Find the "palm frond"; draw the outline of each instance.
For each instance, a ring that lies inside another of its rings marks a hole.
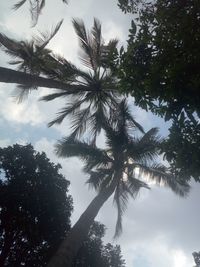
[[[135,199],[136,198],[138,193],[141,188],[143,188],[150,189],[150,188],[147,183],[144,182],[132,176],[128,176],[127,183],[127,190],[129,193],[131,197]]]
[[[148,185],[144,182],[137,179],[133,177],[129,177],[128,175],[128,179],[125,181],[121,180],[118,184],[118,185],[115,191],[114,198],[114,202],[116,205],[118,214],[114,238],[116,238],[121,234],[122,230],[122,218],[125,211],[127,207],[128,199],[129,201],[129,196],[134,199],[136,198],[141,188],[143,188],[150,189]]]
[[[127,148],[127,153],[131,159],[132,158],[135,161],[139,163],[146,163],[149,161],[153,161],[158,155],[160,147],[160,145],[162,141],[159,136],[157,136],[158,129],[156,128],[152,128],[140,138],[131,138],[129,141],[129,145]]]
[[[94,60],[93,55],[90,38],[85,28],[84,22],[82,20],[76,19],[74,19],[72,20],[73,26],[79,38],[80,44],[80,46],[82,50],[81,60],[82,62],[85,66],[94,70],[95,68]]]
[[[161,141],[160,137],[158,135],[158,128],[151,128],[148,132],[144,134],[140,140],[140,143],[147,144],[150,142],[152,143],[152,142],[156,144],[156,145],[160,143]]]
[[[131,112],[126,99],[124,98],[121,102],[120,108],[120,112],[125,115],[124,116],[124,117],[127,122],[127,123],[130,127],[132,131],[134,127],[135,128],[138,129],[141,133],[145,134],[143,127],[136,121],[131,113]]]
[[[98,109],[89,117],[87,125],[88,131],[91,138],[91,142],[95,144],[96,143],[96,139],[98,135],[99,134],[100,134],[102,127],[102,122],[104,119],[105,115],[102,110]]]
[[[33,25],[31,26],[35,26],[37,23],[39,16],[41,13],[41,12],[45,5],[45,0],[29,0],[30,6],[30,11],[32,19]],[[16,10],[23,6],[27,1],[28,0],[20,0],[20,1],[15,4],[14,3],[13,9]],[[62,0],[63,3],[68,4],[68,0]]]
[[[48,127],[50,127],[55,124],[59,124],[69,115],[73,114],[80,109],[81,104],[85,101],[84,100],[80,100],[75,103],[72,103],[68,105],[62,109],[57,113],[58,115],[55,119],[48,123]],[[52,96],[53,97],[59,97],[66,96],[67,94],[66,92],[65,95],[55,95],[55,94],[44,97],[43,96],[43,100],[47,100],[47,98]],[[77,122],[77,125],[79,125],[79,122]],[[75,115],[78,116],[78,115],[79,114]]]
[[[87,108],[83,108],[75,113],[74,114],[72,118],[71,125],[72,133],[76,138],[80,138],[86,131],[87,127],[87,123],[91,113],[91,111],[90,107],[85,107]]]
[[[93,55],[95,67],[96,68],[100,66],[101,55],[101,51],[103,40],[102,41],[101,30],[101,24],[98,19],[94,18],[94,22],[93,27],[91,31],[92,39],[92,44]]]
[[[13,96],[16,102],[19,103],[23,102],[27,97],[28,99],[28,96],[32,91],[37,89],[37,87],[33,86],[32,86],[21,84],[22,85],[17,85],[17,86],[13,93]]]
[[[90,171],[89,175],[90,175],[89,179],[87,181],[88,184],[96,190],[100,190],[101,187],[103,182],[108,178],[112,177],[112,174],[113,172],[111,168],[99,168],[95,171]]]
[[[107,45],[102,44],[101,51],[101,59],[100,66],[101,66],[106,69],[107,69],[111,68],[115,61],[117,57],[117,47],[118,41],[117,39],[113,39],[112,41],[111,39]]]
[[[69,97],[69,95],[72,99],[73,97],[75,98],[73,102],[72,104],[71,102],[71,106],[72,110],[74,106],[74,109],[79,103],[80,99],[84,99],[83,98],[85,95],[85,89],[83,92],[79,87],[75,86],[66,84],[66,88],[69,87],[69,89],[58,89],[58,92],[46,95],[40,98],[41,101],[51,101],[57,98],[62,97]],[[68,106],[64,108],[62,109],[68,108]],[[80,102],[84,102],[84,100]]]
[[[26,3],[27,0],[22,0],[18,2],[13,6],[14,11],[15,10],[19,9],[22,5]]]
[[[139,175],[144,177],[145,178],[155,182],[157,185],[166,186],[170,188],[173,192],[182,197],[187,196],[187,195],[189,192],[190,188],[189,184],[185,181],[183,181],[176,179],[173,175],[169,173],[168,168],[167,169],[164,165],[158,164],[153,164],[148,166],[146,165],[138,164],[140,165],[136,165],[139,167]]]
[[[33,24],[32,25],[33,27],[37,24],[39,16],[41,13],[41,12],[45,5],[45,0],[32,0],[34,1],[30,1],[30,11]]]
[[[122,231],[122,218],[125,211],[127,207],[128,200],[129,198],[128,193],[125,189],[124,191],[124,187],[123,183],[118,183],[118,184],[115,191],[114,196],[114,203],[116,204],[117,212],[117,220],[115,229],[115,233],[114,238],[118,238]]]
[[[51,53],[51,56],[49,53],[45,58],[42,70],[42,73],[50,78],[59,80],[65,82],[69,84],[75,83],[78,76],[84,77],[84,79],[89,79],[88,75],[80,70],[73,64],[69,61],[59,55],[58,55]]]
[[[2,45],[7,49],[11,51],[16,51],[22,48],[21,47],[21,46],[19,42],[6,36],[5,34],[0,33],[0,46],[2,46]]]
[[[40,32],[40,35],[36,36],[33,37],[35,41],[36,45],[37,45],[39,50],[44,49],[55,35],[56,35],[60,28],[63,22],[63,18],[60,22],[58,22],[56,26],[52,28],[52,29],[49,33],[49,31],[44,32]]]
[[[42,101],[48,101],[46,102],[51,101],[59,97],[66,97],[67,94],[68,96],[68,92],[62,91],[61,92],[50,94],[44,96],[39,99]]]
[[[10,56],[14,58],[14,60],[10,63],[19,65],[18,66],[18,70],[30,73],[30,74],[34,74],[39,75],[41,71],[43,64],[43,60],[50,52],[51,51],[47,49],[43,49],[42,53],[38,53],[38,51],[33,40],[27,41],[17,41],[13,39],[7,37],[6,35],[0,34],[0,42],[3,46],[4,51]]]
[[[91,171],[95,166],[105,165],[106,166],[111,160],[108,156],[104,151],[93,146],[88,144],[89,143],[79,141],[79,140],[69,137],[67,137],[58,142],[55,149],[56,153],[59,157],[72,157],[76,156],[80,158],[85,164],[85,166],[87,169],[87,171]]]
[[[130,111],[130,109],[128,105],[127,101],[124,97],[120,102],[118,112],[116,112],[116,116],[115,119],[119,129],[120,129],[123,131],[127,131],[127,130],[129,127],[132,132],[135,129],[139,130],[140,132],[145,133],[143,127],[137,122],[136,121]]]

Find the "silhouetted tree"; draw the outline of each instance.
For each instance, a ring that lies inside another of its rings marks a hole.
[[[67,194],[69,185],[69,181],[67,181],[63,175],[59,173],[60,165],[56,165],[49,161],[45,154],[36,152],[31,145],[22,146],[17,144],[6,148],[0,148],[0,266],[45,266],[49,258],[58,246],[70,228],[70,217],[72,210],[72,200],[71,196]]]
[[[196,266],[194,267],[200,267],[200,252],[195,252],[194,251],[193,256]]]
[[[87,266],[96,267],[125,267],[125,262],[122,257],[121,252],[120,246],[119,245],[113,246],[113,245],[109,243],[105,245],[103,244],[102,239],[104,237],[105,233],[105,227],[104,225],[97,222],[94,222],[89,231],[88,237],[87,238],[83,243],[77,254],[74,262],[72,266],[75,267],[89,267]]]
[[[31,145],[22,146],[20,145],[16,145],[0,149],[0,253],[0,266],[10,266],[15,267],[24,266],[28,266],[42,267],[46,266],[48,259],[54,252],[59,243],[70,229],[70,217],[72,209],[72,197],[67,195],[69,183],[62,175],[58,173],[60,166],[51,163],[44,153],[37,153]],[[74,267],[99,267],[103,266],[108,267],[125,267],[121,254],[120,247],[109,244],[104,245],[102,239],[105,233],[105,226],[96,221],[91,227],[88,236],[79,251],[74,261]]]
[[[200,114],[200,78],[199,74],[200,64],[200,54],[199,50],[200,30],[199,23],[200,5],[200,1],[192,0],[186,1],[178,0],[174,1],[170,0],[158,0],[154,1],[140,0],[119,0],[119,4],[123,11],[132,12],[136,12],[138,21],[132,22],[128,42],[128,46],[126,51],[121,50],[119,72],[119,76],[121,83],[121,90],[127,93],[131,93],[135,99],[135,103],[145,110],[151,110],[153,113],[163,117],[167,120],[172,120],[172,125],[170,129],[170,134],[163,147],[163,151],[167,159],[171,164],[172,170],[175,175],[188,179],[193,178],[197,181],[200,181],[200,126],[199,122]]]
[[[22,100],[23,96],[40,86],[60,88],[54,93],[44,96],[42,100],[47,101],[51,101],[57,98],[66,98],[66,104],[58,113],[57,117],[49,123],[49,127],[54,124],[59,124],[68,116],[71,120],[72,135],[75,137],[81,137],[86,131],[89,133],[88,137],[94,142],[101,129],[101,120],[105,117],[110,117],[117,107],[119,100],[119,94],[117,90],[118,81],[111,69],[111,62],[115,59],[117,40],[112,40],[106,45],[103,40],[101,26],[100,22],[96,19],[90,32],[88,33],[82,20],[74,19],[73,24],[76,33],[78,37],[81,51],[81,62],[85,68],[81,69],[77,67],[63,57],[56,55],[50,50],[45,47],[55,35],[61,26],[62,21],[49,33],[42,34],[30,41],[18,41],[11,39],[0,33],[0,44],[2,44],[2,49],[15,60],[11,63],[17,65],[19,70],[25,73],[20,73],[13,71],[13,76],[8,69],[0,68],[0,81],[9,82],[12,78],[19,83],[22,82],[21,86],[17,88],[18,92],[19,100]],[[25,72],[30,75],[26,78]]]
[[[116,111],[112,121],[103,119],[102,126],[105,132],[106,142],[106,149],[101,149],[83,140],[75,139],[71,137],[63,138],[57,145],[57,154],[61,157],[72,157],[77,156],[84,162],[84,171],[90,175],[88,182],[98,193],[77,221],[70,231],[67,237],[62,243],[57,252],[49,263],[47,267],[71,267],[71,263],[82,243],[89,231],[89,229],[103,204],[114,194],[114,202],[117,208],[118,213],[115,236],[118,236],[122,230],[122,217],[128,203],[129,197],[135,198],[141,188],[150,188],[144,181],[145,177],[169,187],[177,194],[181,196],[185,196],[190,188],[186,182],[180,180],[176,180],[168,171],[166,167],[160,164],[156,164],[155,159],[158,153],[161,140],[157,135],[157,129],[153,128],[138,138],[133,135],[134,130],[138,129],[142,130],[141,126],[136,125],[131,113],[125,100],[123,100]]]

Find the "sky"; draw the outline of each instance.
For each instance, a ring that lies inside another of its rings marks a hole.
[[[123,233],[117,240],[113,240],[114,230],[116,219],[116,211],[113,206],[111,199],[104,205],[97,218],[102,223],[106,225],[107,231],[104,242],[113,242],[121,245],[122,253],[128,267],[192,267],[194,263],[192,257],[192,252],[200,250],[200,234],[199,230],[200,220],[199,206],[200,196],[200,185],[192,182],[190,195],[184,199],[176,196],[168,189],[154,186],[149,190],[142,190],[136,200],[131,200],[123,219]],[[48,89],[41,88],[37,91],[31,94],[27,100],[19,104],[15,102],[14,93],[15,86],[1,83],[0,88],[0,146],[5,146],[17,143],[23,144],[32,143],[37,151],[45,151],[50,159],[54,162],[59,162],[63,167],[62,172],[71,183],[70,190],[74,200],[74,210],[72,221],[75,222],[95,195],[93,191],[89,190],[86,184],[87,177],[81,170],[82,163],[77,158],[67,159],[58,159],[54,153],[54,143],[69,132],[69,121],[64,121],[62,125],[48,128],[47,124],[55,115],[59,108],[63,106],[64,102],[57,100],[50,103],[45,103],[37,100],[43,95],[47,93]],[[128,31],[132,15],[124,15],[117,6],[117,0],[103,0],[99,1],[91,0],[70,0],[68,6],[62,4],[62,0],[48,0],[36,27],[32,28],[27,4],[15,13],[11,8],[15,1],[0,1],[0,32],[4,33],[19,40],[28,38],[40,31],[48,30],[64,17],[64,22],[59,32],[51,42],[48,47],[74,63],[80,65],[78,54],[78,42],[71,22],[72,18],[79,18],[83,19],[88,29],[92,26],[93,18],[97,17],[102,23],[102,31],[105,41],[117,37],[120,41],[120,45],[125,45],[128,38]],[[166,136],[169,124],[158,118],[134,106],[130,99],[134,116],[147,130],[153,127],[159,127],[162,136]],[[0,51],[0,66],[7,67],[8,57]],[[99,145],[104,139],[99,137]]]

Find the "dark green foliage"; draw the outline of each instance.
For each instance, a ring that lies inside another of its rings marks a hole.
[[[194,252],[193,255],[196,266],[194,267],[200,267],[200,252]]]
[[[44,0],[20,0],[20,1],[16,3],[13,7],[13,9],[17,10],[18,9],[22,7],[20,6],[22,6],[27,2],[29,2],[30,7],[30,11],[33,25],[34,26],[36,25],[40,14],[46,3],[46,1]],[[62,2],[67,4],[69,2],[66,0],[62,0]]]
[[[142,0],[118,0],[118,5],[121,10],[125,13],[137,13],[137,12],[139,9],[139,5],[143,4],[146,1]]]
[[[45,266],[50,257],[65,236],[70,227],[70,217],[72,210],[72,200],[71,196],[66,194],[68,191],[69,183],[64,176],[59,173],[61,166],[51,163],[44,153],[37,153],[31,145],[21,146],[16,145],[0,149],[0,242],[0,249],[1,253],[0,258],[1,266],[37,266]]]
[[[108,267],[125,267],[125,261],[122,259],[120,246],[116,245],[116,247],[109,243],[105,245],[103,244],[102,239],[104,237],[105,233],[105,226],[97,222],[95,222],[92,226],[90,230],[87,238],[80,249],[73,264],[73,267],[103,267],[101,266]]]
[[[183,1],[179,0],[174,1],[158,0],[156,1],[143,1],[137,6],[138,10],[136,24],[132,22],[128,43],[127,51],[121,53],[121,64],[119,70],[119,76],[121,80],[121,90],[127,93],[131,93],[135,99],[135,103],[145,110],[151,110],[153,113],[163,117],[167,120],[172,120],[173,124],[170,133],[166,148],[166,156],[175,169],[178,175],[182,175],[184,172],[187,179],[193,178],[198,179],[200,175],[200,171],[197,160],[199,161],[199,141],[200,95],[200,77],[199,73],[200,65],[200,54],[199,50],[200,38],[200,2],[196,0]],[[178,143],[174,133],[176,131],[180,139]],[[187,164],[187,161],[195,162],[192,166]],[[184,140],[184,147],[177,146],[183,142],[180,140]],[[189,169],[185,174],[185,167],[189,167]],[[127,5],[126,0],[123,5]],[[186,154],[183,159],[183,153]],[[137,3],[138,1],[131,1]]]
[[[15,145],[5,148],[0,148],[0,253],[0,265],[12,267],[27,266],[44,267],[70,229],[70,217],[72,210],[72,196],[65,194],[68,192],[69,182],[58,172],[61,166],[51,163],[44,153],[39,153],[35,151],[31,145],[22,146],[20,145]],[[103,267],[124,267],[125,265],[121,255],[120,246],[104,245],[102,239],[105,233],[105,226],[96,221],[91,227],[89,234],[79,251],[74,263],[73,267]]]
[[[171,164],[171,170],[174,175],[189,180],[191,175],[195,181],[199,182],[200,180],[200,124],[198,123],[192,124],[190,121],[186,120],[182,126],[180,122],[174,122],[171,128],[170,127],[170,132],[168,138],[163,142],[162,147],[162,152],[165,153],[165,157]]]

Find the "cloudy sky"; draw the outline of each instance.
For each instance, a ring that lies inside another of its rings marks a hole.
[[[200,194],[200,184],[193,184],[189,197],[182,199],[174,195],[170,190],[153,186],[149,191],[142,191],[136,200],[130,201],[128,209],[123,220],[123,235],[115,242],[121,245],[123,255],[126,261],[127,267],[192,267],[194,264],[191,253],[200,250],[200,234],[199,230],[200,220],[199,206]],[[74,207],[73,222],[79,217],[95,194],[87,189],[85,182],[87,178],[81,171],[81,163],[76,159],[59,160],[54,154],[53,149],[54,143],[69,131],[69,125],[66,120],[61,126],[55,126],[47,129],[46,123],[53,118],[56,112],[63,104],[60,100],[49,103],[38,102],[38,98],[46,93],[47,89],[41,89],[30,96],[27,101],[17,104],[14,100],[13,95],[14,85],[0,84],[0,147],[17,142],[23,144],[31,142],[37,150],[46,152],[52,161],[62,163],[63,171],[67,179],[71,181],[71,193],[74,199]],[[103,36],[106,41],[116,36],[123,45],[127,39],[131,16],[125,15],[118,9],[116,0],[103,0],[99,1],[91,0],[71,0],[68,6],[63,5],[61,0],[48,0],[37,27],[32,28],[28,11],[28,4],[15,13],[11,8],[15,1],[0,1],[0,31],[16,39],[29,38],[39,30],[45,30],[49,29],[64,17],[64,22],[59,32],[49,46],[54,51],[79,65],[78,52],[78,43],[72,27],[71,17],[83,18],[88,28],[92,26],[93,18],[97,17],[102,22]],[[111,199],[102,209],[97,219],[106,225],[107,229],[106,242],[113,242],[114,230],[116,215]],[[167,135],[168,125],[161,120],[133,106],[133,111],[136,118],[147,130],[152,127],[158,126],[162,135]],[[7,66],[8,59],[1,51],[0,56],[0,66]]]

